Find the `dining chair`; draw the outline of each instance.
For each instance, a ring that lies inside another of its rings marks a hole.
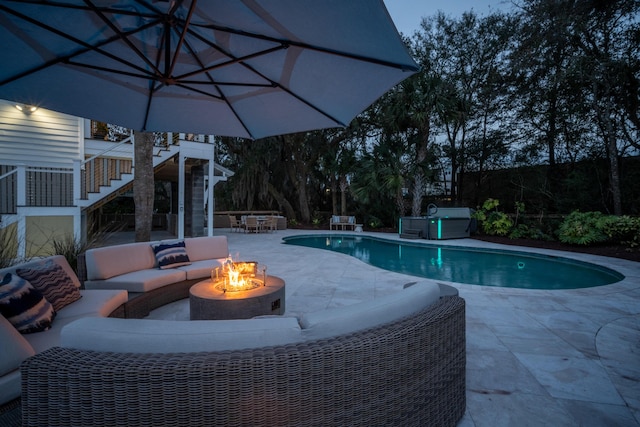
[[[245,225],[244,223],[245,231],[246,232],[253,232],[257,233],[260,232],[260,228],[257,219],[257,217],[253,216],[247,216],[245,220]]]
[[[242,222],[234,216],[230,215],[229,214],[229,219],[231,231],[239,231],[244,228],[243,227]]]
[[[263,228],[268,231],[273,231],[277,230],[277,217],[273,216],[267,216],[265,220]]]

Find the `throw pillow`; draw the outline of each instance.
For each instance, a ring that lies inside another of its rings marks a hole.
[[[67,305],[81,298],[81,294],[79,289],[61,266],[51,260],[48,260],[40,266],[28,269],[17,269],[16,272],[19,276],[30,282],[53,306],[57,312]]]
[[[162,241],[151,245],[160,269],[168,269],[191,264],[191,263],[185,248],[185,244],[183,240],[176,241]]]
[[[18,276],[8,272],[0,281],[0,313],[21,333],[25,334],[43,331],[49,329],[56,314],[52,305],[29,282]]]

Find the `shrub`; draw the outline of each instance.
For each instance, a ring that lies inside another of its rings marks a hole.
[[[369,216],[367,223],[370,228],[375,229],[382,227],[383,223],[378,217],[374,216]]]
[[[606,234],[611,241],[622,244],[631,249],[640,247],[640,218],[636,218],[625,215],[623,216],[606,216],[602,221],[600,225],[603,233]]]
[[[521,223],[514,227],[509,234],[509,239],[527,239],[540,240],[551,241],[554,239],[544,232],[538,227],[534,227]]]
[[[87,237],[85,241],[78,240],[71,234],[67,234],[60,238],[52,238],[52,253],[49,255],[60,255],[64,256],[73,270],[77,272],[78,256],[82,254],[88,249],[103,245],[110,235],[115,232],[122,231],[124,225],[116,225],[109,227],[102,231],[94,231],[92,224],[89,224]]]
[[[625,245],[630,249],[640,247],[640,218],[624,216],[605,215],[599,212],[585,212],[573,211],[561,224],[558,231],[559,239],[565,243],[585,245],[591,244],[608,242]]]
[[[9,227],[0,228],[0,268],[5,268],[27,260],[17,259],[18,247],[18,242],[15,228]]]
[[[604,242],[608,240],[608,236],[602,231],[601,226],[604,215],[599,212],[584,212],[574,211],[564,219],[558,230],[558,237],[561,242],[570,244],[585,245]]]
[[[477,210],[472,216],[477,219],[480,226],[485,233],[489,235],[493,235],[504,236],[508,235],[514,224],[510,217],[503,212],[498,211],[499,201],[491,198],[484,201],[482,208]]]
[[[79,255],[85,252],[88,248],[82,241],[77,241],[73,235],[68,234],[61,238],[54,238],[52,241],[52,253],[49,255],[60,255],[64,256],[74,271],[77,271],[77,260]]]
[[[315,229],[316,228],[317,228],[325,222],[325,220],[319,212],[314,212],[313,218],[312,219],[312,223]]]

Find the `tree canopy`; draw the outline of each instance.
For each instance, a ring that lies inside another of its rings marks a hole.
[[[420,30],[404,39],[422,70],[393,89],[355,119],[347,128],[280,136],[256,141],[218,138],[218,160],[236,174],[216,192],[218,210],[275,209],[306,224],[321,220],[332,214],[356,214],[369,226],[394,226],[401,215],[422,216],[429,202],[476,207],[494,190],[487,183],[493,171],[517,167],[535,168],[536,172],[510,174],[501,184],[509,189],[507,204],[526,203],[529,212],[564,213],[585,207],[581,200],[591,199],[600,210],[613,214],[640,213],[640,199],[637,181],[621,159],[638,156],[640,149],[640,2],[633,0],[521,0],[514,12],[480,16],[470,12],[456,18],[439,13],[423,19]],[[581,198],[575,197],[575,191],[586,192]],[[629,192],[624,185],[636,186]]]

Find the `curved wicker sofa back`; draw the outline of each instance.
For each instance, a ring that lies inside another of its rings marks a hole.
[[[189,290],[192,285],[205,278],[210,277],[211,270],[222,263],[229,254],[227,236],[205,236],[182,239],[171,239],[163,243],[184,241],[184,247],[189,260],[188,265],[180,265],[175,268],[160,268],[152,246],[163,241],[130,243],[90,249],[78,259],[79,269],[84,273],[81,279],[86,289],[124,289],[128,291],[129,299],[125,305],[123,317],[130,318],[142,318],[148,315],[152,310],[168,303],[189,297]]]
[[[160,354],[99,352],[56,347],[32,357],[23,363],[23,426],[110,425],[145,426],[340,426],[351,425],[454,426],[465,412],[465,301],[457,296],[447,296],[416,314],[369,329],[346,335],[279,346],[232,351]]]

